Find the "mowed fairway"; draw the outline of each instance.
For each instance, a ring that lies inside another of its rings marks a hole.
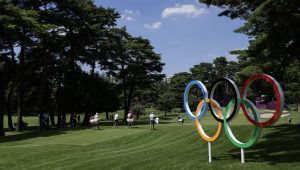
[[[232,145],[224,132],[219,140],[212,144],[213,162],[209,165],[207,157],[207,143],[201,139],[196,130],[193,122],[189,120],[184,125],[178,125],[173,116],[166,120],[162,120],[162,123],[157,126],[157,130],[150,131],[149,125],[145,122],[141,122],[130,129],[124,125],[117,128],[112,128],[112,123],[107,123],[107,126],[103,126],[101,130],[97,130],[90,127],[85,129],[79,128],[75,129],[57,130],[52,130],[40,132],[31,132],[20,134],[12,134],[0,140],[0,169],[113,169],[300,169],[300,125],[299,112],[293,112],[293,124],[288,124],[285,116],[273,126],[264,129],[260,139],[252,148],[245,150],[246,164],[240,164],[240,150]],[[249,125],[241,113],[232,124],[233,130],[237,138],[245,140],[248,138],[253,130],[253,126]],[[205,120],[204,125],[209,134],[213,134],[216,128],[216,123],[209,114]]]

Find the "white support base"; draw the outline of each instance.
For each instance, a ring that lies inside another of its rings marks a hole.
[[[241,163],[244,164],[245,162],[245,158],[244,149],[241,148]]]
[[[211,152],[211,144],[212,143],[208,142],[208,151],[209,163],[213,162],[212,161]]]

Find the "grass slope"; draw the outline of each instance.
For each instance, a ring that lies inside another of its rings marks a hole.
[[[242,165],[240,162],[240,150],[231,144],[224,132],[218,142],[212,143],[213,161],[210,165],[207,158],[207,143],[203,141],[197,133],[193,121],[188,121],[183,125],[177,124],[173,116],[167,117],[157,127],[158,130],[151,131],[147,122],[140,122],[130,129],[125,125],[118,128],[111,128],[112,123],[108,122],[101,128],[104,130],[95,130],[92,128],[83,128],[59,130],[52,130],[40,132],[27,132],[20,134],[12,134],[0,140],[0,169],[300,169],[300,137],[299,133],[300,127],[300,117],[298,112],[293,113],[293,124],[287,124],[286,118],[282,118],[276,125],[264,129],[260,140],[251,148],[245,150],[246,163]],[[250,135],[254,127],[247,123],[242,115],[239,115],[232,125],[236,137],[245,141]],[[209,114],[203,122],[209,134],[213,134],[216,127],[216,123]]]

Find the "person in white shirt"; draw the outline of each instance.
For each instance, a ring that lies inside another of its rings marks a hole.
[[[95,116],[94,114],[94,119],[98,119],[98,114],[100,113],[96,112]]]
[[[152,130],[156,129],[154,127],[155,121],[155,117],[154,119],[155,116],[153,112],[151,112],[149,116],[150,124],[151,130]]]
[[[100,129],[98,121],[100,120],[100,117],[98,115],[99,113],[98,112],[92,117],[94,118],[89,120],[91,121],[88,121],[92,124],[97,125],[99,131]]]
[[[157,116],[155,120],[155,123],[158,124],[159,124],[159,117]]]
[[[119,114],[117,112],[114,116],[114,123],[113,127],[117,126],[118,128],[118,122]]]

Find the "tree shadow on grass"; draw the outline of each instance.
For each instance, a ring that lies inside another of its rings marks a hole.
[[[300,162],[300,125],[287,124],[285,125],[280,125],[264,128],[269,130],[269,132],[261,137],[258,143],[257,143],[252,147],[248,149],[245,149],[245,162],[265,162],[271,165],[273,165],[281,163],[285,163]],[[240,149],[236,148],[231,150],[230,154],[226,154],[216,159],[222,159],[228,156],[228,155],[235,159],[240,159]]]
[[[42,137],[53,136],[62,134],[66,133],[64,131],[50,130],[45,131],[41,132],[33,131],[27,131],[27,130],[17,134],[15,134],[3,137],[0,139],[0,143],[2,143],[14,141],[21,141],[26,139],[38,137]]]
[[[133,123],[134,126],[141,125],[148,125],[150,124],[149,120],[135,120]],[[109,126],[107,127],[111,126],[111,128],[114,124],[114,121],[110,121],[104,120],[106,121],[100,121],[100,126]],[[128,126],[128,123],[126,122],[122,122],[124,121],[119,120],[118,125],[121,126]],[[161,121],[160,120],[159,124],[168,124],[173,123],[175,122]]]
[[[87,129],[91,129],[98,130],[98,128],[96,125],[84,126],[79,125],[79,126],[73,128],[72,129],[68,123],[67,126],[68,127],[59,129],[55,128],[51,128],[38,131],[38,127],[36,126],[28,126],[23,132],[14,134],[0,138],[0,143],[3,143],[13,141],[20,141],[32,138],[41,137],[45,137],[61,135],[66,134],[67,132],[83,130]],[[100,130],[104,130],[107,128],[113,127],[114,122],[105,120],[106,121],[100,121],[99,126]],[[137,120],[132,124],[132,128],[140,128],[137,126],[142,125],[149,125],[149,121],[147,120]],[[127,122],[119,121],[119,126],[128,126]],[[167,124],[171,122],[169,122],[160,122],[160,124]],[[5,131],[8,132],[8,129]]]
[[[32,138],[41,137],[45,137],[61,135],[71,131],[75,131],[80,130],[89,129],[92,127],[86,127],[68,128],[59,128],[61,129],[54,128],[50,128],[46,130],[43,130],[37,131],[37,126],[29,126],[22,132],[14,134],[0,138],[0,143],[2,143],[14,141],[20,141]]]

